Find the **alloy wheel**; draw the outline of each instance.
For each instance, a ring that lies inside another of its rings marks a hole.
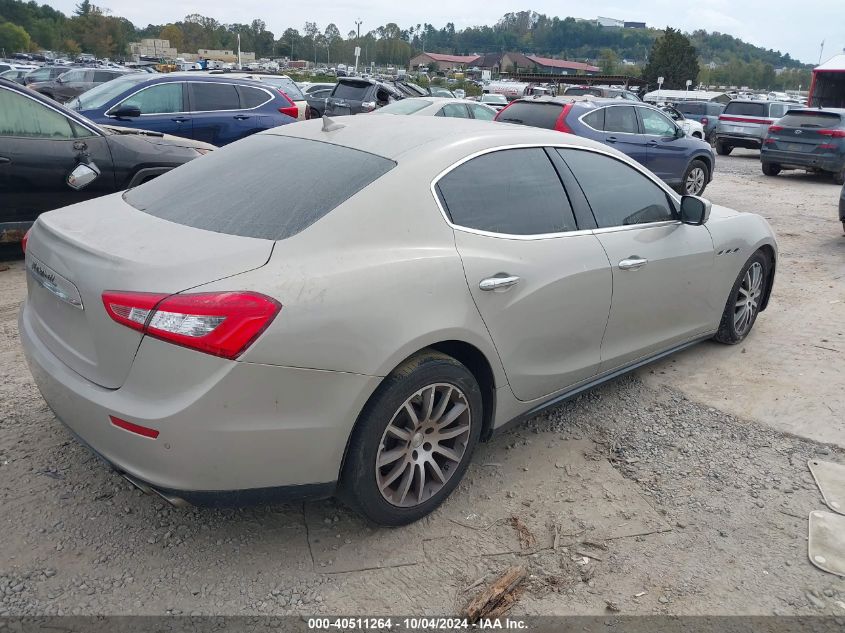
[[[385,500],[394,506],[413,507],[425,502],[442,489],[456,471],[465,455],[472,423],[468,401],[464,393],[453,384],[437,383],[426,386],[409,397],[395,413],[383,434],[376,457],[375,472],[377,486]]]
[[[703,168],[699,167],[695,167],[688,173],[685,184],[685,190],[687,195],[697,195],[704,189],[706,176]]]
[[[763,287],[763,268],[759,262],[754,262],[746,272],[738,289],[736,300],[734,316],[734,327],[737,335],[743,336],[749,329],[758,310]]]

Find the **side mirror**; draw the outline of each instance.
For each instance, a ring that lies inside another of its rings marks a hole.
[[[676,139],[684,138],[686,135],[685,131],[680,127],[681,126],[676,125],[676,129],[675,136]]]
[[[109,116],[120,119],[136,118],[141,116],[140,107],[128,105],[129,106],[119,106],[117,109],[110,111]]]
[[[680,215],[681,222],[692,225],[702,225],[706,223],[709,218],[712,206],[710,201],[697,196],[688,195],[684,195],[681,200]]]
[[[67,181],[68,186],[75,190],[81,190],[95,180],[100,175],[100,171],[93,162],[86,164],[78,164],[68,176]]]

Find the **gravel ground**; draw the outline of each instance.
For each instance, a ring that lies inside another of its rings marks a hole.
[[[530,575],[514,614],[608,614],[608,601],[623,614],[845,614],[845,580],[819,571],[807,562],[807,514],[824,506],[805,464],[810,457],[845,463],[845,436],[841,435],[843,353],[807,347],[816,344],[842,351],[840,302],[844,240],[835,218],[835,187],[815,178],[795,174],[762,182],[757,161],[739,153],[719,161],[717,178],[708,192],[715,202],[765,212],[781,236],[783,255],[775,299],[745,344],[734,348],[704,345],[583,395],[482,446],[458,491],[432,517],[407,528],[388,530],[369,527],[333,501],[231,510],[175,509],[132,488],[69,436],[44,404],[24,365],[14,317],[24,289],[21,261],[0,274],[0,584],[0,615],[85,614],[456,614],[478,587],[511,564],[527,565]],[[789,318],[809,297],[814,301],[812,335],[798,333]],[[820,424],[816,406],[822,399],[830,415]],[[775,397],[780,404],[769,409],[752,404]],[[788,381],[797,361],[803,376]],[[751,404],[743,406],[742,391],[751,390]],[[776,188],[777,195],[760,195],[764,186]],[[790,406],[794,397],[804,399],[801,407]],[[525,526],[522,540],[513,523]]]

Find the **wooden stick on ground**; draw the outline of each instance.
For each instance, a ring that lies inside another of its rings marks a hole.
[[[483,617],[499,617],[505,614],[519,598],[519,586],[528,574],[524,567],[511,567],[500,576],[491,584],[472,599],[463,611],[462,616],[467,618],[471,624]]]

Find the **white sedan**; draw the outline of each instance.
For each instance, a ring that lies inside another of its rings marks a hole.
[[[377,113],[382,114],[425,116],[436,116],[456,118],[487,120],[492,121],[498,112],[489,106],[473,101],[465,99],[435,98],[420,97],[403,99],[376,110]]]

